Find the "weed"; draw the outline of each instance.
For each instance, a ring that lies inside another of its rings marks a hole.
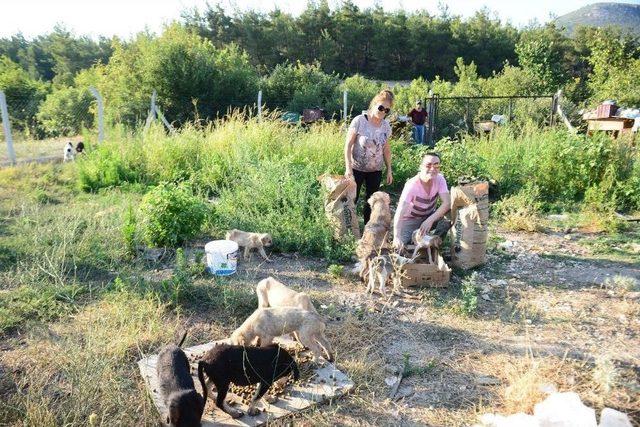
[[[403,369],[402,374],[403,378],[408,378],[412,376],[418,376],[420,377],[428,373],[434,369],[436,365],[435,359],[431,359],[427,364],[423,365],[413,365],[410,361],[410,354],[406,351],[403,355]]]
[[[335,277],[341,277],[343,274],[344,270],[344,266],[335,264],[331,264],[328,268],[328,273]]]
[[[478,304],[478,293],[477,284],[478,276],[476,271],[470,276],[463,280],[461,288],[461,309],[463,313],[469,316],[473,316],[477,312]]]

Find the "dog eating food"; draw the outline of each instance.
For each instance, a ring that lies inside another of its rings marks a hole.
[[[217,344],[204,355],[198,364],[198,377],[203,389],[206,389],[205,374],[215,386],[217,391],[216,406],[234,418],[241,417],[244,413],[228,406],[225,400],[231,382],[237,387],[242,387],[259,383],[249,402],[248,414],[253,416],[259,414],[255,406],[256,402],[264,396],[274,382],[292,373],[295,382],[300,377],[296,362],[287,351],[275,344],[264,347],[248,347],[237,345]]]
[[[246,319],[241,326],[234,331],[229,340],[231,344],[247,346],[257,344],[264,346],[270,345],[275,337],[295,333],[301,344],[311,350],[316,358],[324,356],[330,362],[334,361],[333,351],[324,333],[326,326],[321,317],[316,313],[294,307],[277,307],[275,308],[259,308]]]
[[[270,234],[266,233],[259,233],[247,232],[235,229],[234,229],[227,232],[225,236],[225,240],[231,240],[237,243],[239,247],[244,247],[244,259],[249,260],[249,254],[251,249],[257,249],[264,260],[268,262],[270,261],[267,256],[264,248],[272,246],[272,238]]]
[[[167,345],[159,353],[156,369],[158,374],[160,394],[168,411],[166,415],[166,422],[171,426],[197,427],[201,425],[201,420],[207,395],[207,391],[203,388],[204,398],[196,392],[187,357],[181,348],[186,336],[186,331],[178,345]]]

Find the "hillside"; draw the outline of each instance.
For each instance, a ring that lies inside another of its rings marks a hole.
[[[608,26],[618,26],[635,34],[640,36],[640,4],[614,3],[594,3],[559,17],[555,20],[560,26],[564,26],[571,35],[575,28],[582,25],[599,27]]]

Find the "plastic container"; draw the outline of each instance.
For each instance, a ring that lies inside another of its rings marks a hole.
[[[212,274],[220,276],[226,276],[234,274],[236,272],[237,264],[237,256],[239,247],[236,242],[228,240],[216,240],[207,243],[205,246],[205,250],[207,262],[207,270]]]

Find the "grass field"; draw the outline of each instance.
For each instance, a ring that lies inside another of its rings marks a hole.
[[[441,142],[444,171],[450,183],[463,172],[494,178],[502,198],[493,213],[488,263],[474,274],[456,271],[449,289],[413,291],[389,301],[363,294],[363,285],[330,265],[350,265],[353,243],[335,244],[325,220],[318,175],[342,172],[341,150],[344,137],[337,125],[328,124],[301,131],[268,119],[259,123],[238,116],[206,128],[190,127],[171,137],[156,127],[145,133],[112,129],[107,142],[72,164],[26,165],[0,171],[0,425],[157,425],[159,418],[146,392],[135,362],[175,339],[178,329],[189,328],[188,346],[225,337],[256,308],[255,283],[270,274],[297,289],[307,290],[328,322],[328,335],[337,353],[337,364],[357,383],[353,395],[299,415],[296,422],[305,425],[473,425],[480,413],[529,411],[543,396],[539,386],[552,384],[560,390],[576,390],[587,404],[596,408],[613,407],[629,414],[637,425],[640,415],[638,368],[640,361],[638,226],[615,217],[616,209],[632,214],[639,206],[634,184],[640,177],[637,149],[605,140],[576,139],[558,130],[498,134],[493,141]],[[160,183],[182,185],[207,211],[196,233],[160,259],[149,260],[144,229],[159,218],[146,217],[143,209]],[[201,261],[204,243],[232,227],[273,233],[273,263],[241,262],[237,275],[225,279],[206,275]],[[422,150],[393,141],[395,184],[385,190],[397,196],[405,180],[415,172]],[[406,372],[396,400],[388,399],[385,378],[398,369]],[[568,212],[568,216],[549,220],[549,212]]]

